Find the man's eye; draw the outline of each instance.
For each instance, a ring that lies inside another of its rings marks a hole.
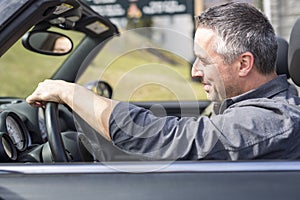
[[[210,65],[211,64],[208,60],[204,59],[202,59],[201,62],[203,65]]]
[[[199,64],[205,67],[206,66],[210,64],[205,60],[202,59],[201,61],[199,58]]]
[[[194,64],[194,65],[199,66],[203,66],[203,65],[202,61],[198,58],[197,58]]]

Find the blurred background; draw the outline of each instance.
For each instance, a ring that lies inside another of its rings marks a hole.
[[[288,41],[292,26],[300,14],[300,0],[294,0],[286,1],[280,0],[86,0],[87,3],[97,12],[109,18],[122,29],[131,29],[150,26],[168,28],[179,32],[193,39],[194,31],[194,16],[196,16],[205,9],[212,6],[228,2],[246,2],[254,5],[265,13],[270,20],[274,27],[277,35],[282,37]],[[149,32],[147,36],[159,43],[171,48],[175,45],[179,45],[186,49],[186,57],[193,60],[192,44],[180,43],[181,41],[174,42],[175,39],[163,33],[165,35],[160,35],[154,31],[155,32]]]

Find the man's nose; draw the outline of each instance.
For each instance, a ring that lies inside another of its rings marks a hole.
[[[199,66],[197,66],[193,65],[191,73],[192,73],[192,77],[195,78],[200,78],[204,76],[203,70],[201,70]]]

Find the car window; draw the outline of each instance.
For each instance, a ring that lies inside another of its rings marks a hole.
[[[123,101],[156,101],[179,100],[192,100],[207,99],[200,82],[192,79],[190,70],[193,63],[181,54],[182,46],[180,50],[165,47],[153,42],[144,33],[156,31],[158,32],[167,31],[163,29],[147,28],[145,29],[137,29],[130,31],[125,31],[121,32],[120,36],[115,37],[110,40],[92,62],[86,71],[78,81],[80,84],[84,85],[92,81],[98,80],[105,81],[111,85],[113,89],[113,93],[112,98]],[[182,37],[189,42],[193,43],[192,39],[188,38],[178,33],[174,32],[175,37]]]

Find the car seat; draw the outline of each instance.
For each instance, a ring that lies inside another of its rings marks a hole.
[[[296,85],[300,86],[300,42],[300,16],[296,21],[292,29],[290,37],[288,53],[288,59],[289,73],[291,78]]]
[[[287,75],[287,78],[290,78],[290,76],[288,68],[288,51],[289,45],[287,41],[283,38],[281,37],[277,37],[278,47],[277,56],[276,67],[276,71],[278,75],[285,74]]]

